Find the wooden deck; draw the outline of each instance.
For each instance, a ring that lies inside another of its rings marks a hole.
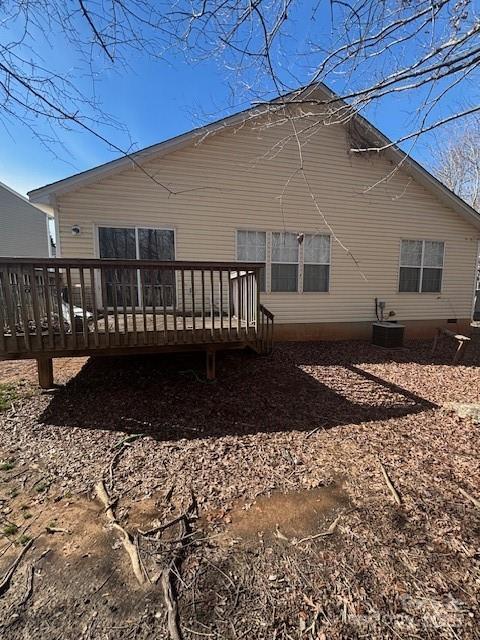
[[[118,355],[167,351],[204,350],[207,354],[207,376],[214,377],[215,352],[220,349],[250,348],[259,353],[269,353],[273,343],[273,315],[260,304],[259,271],[263,265],[238,263],[170,262],[127,260],[91,260],[0,258],[0,359],[36,358],[38,363],[41,386],[52,386],[52,358],[79,355]]]

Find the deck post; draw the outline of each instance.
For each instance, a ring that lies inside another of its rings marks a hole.
[[[53,387],[53,358],[37,358],[37,365],[39,385],[42,389],[49,389]]]
[[[206,372],[207,380],[215,380],[216,378],[215,366],[216,362],[216,354],[215,350],[206,350]]]

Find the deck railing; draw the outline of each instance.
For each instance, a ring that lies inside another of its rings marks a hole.
[[[273,317],[260,303],[259,280],[260,264],[209,262],[165,262],[140,260],[0,258],[0,357],[36,357],[47,354],[51,356],[94,350],[144,346],[229,342],[246,342],[264,351],[271,349]]]

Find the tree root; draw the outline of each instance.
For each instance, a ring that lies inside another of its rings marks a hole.
[[[142,567],[137,546],[133,543],[130,535],[118,522],[114,514],[109,496],[101,479],[95,486],[96,494],[104,506],[106,515],[112,526],[120,535],[121,541],[130,558],[131,563],[134,574],[139,584],[144,585],[148,580]]]
[[[15,559],[6,572],[0,584],[0,595],[2,595],[9,589],[11,579],[17,567],[21,560],[32,544],[34,540],[30,540],[23,548],[19,554]]]

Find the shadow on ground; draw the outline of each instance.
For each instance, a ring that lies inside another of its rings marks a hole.
[[[67,385],[57,391],[40,419],[51,425],[93,429],[119,430],[128,433],[145,433],[159,440],[248,434],[292,430],[310,431],[317,428],[327,429],[338,425],[389,419],[427,410],[435,405],[414,393],[363,370],[359,365],[369,355],[372,361],[372,346],[365,343],[348,343],[348,348],[340,344],[334,348],[310,343],[300,348],[280,345],[271,356],[261,357],[245,352],[230,352],[217,356],[217,381],[213,383],[205,381],[203,354],[177,354],[135,357],[91,359]],[[379,362],[392,360],[392,353],[374,349],[374,358]],[[407,353],[398,352],[394,357],[407,357]]]

